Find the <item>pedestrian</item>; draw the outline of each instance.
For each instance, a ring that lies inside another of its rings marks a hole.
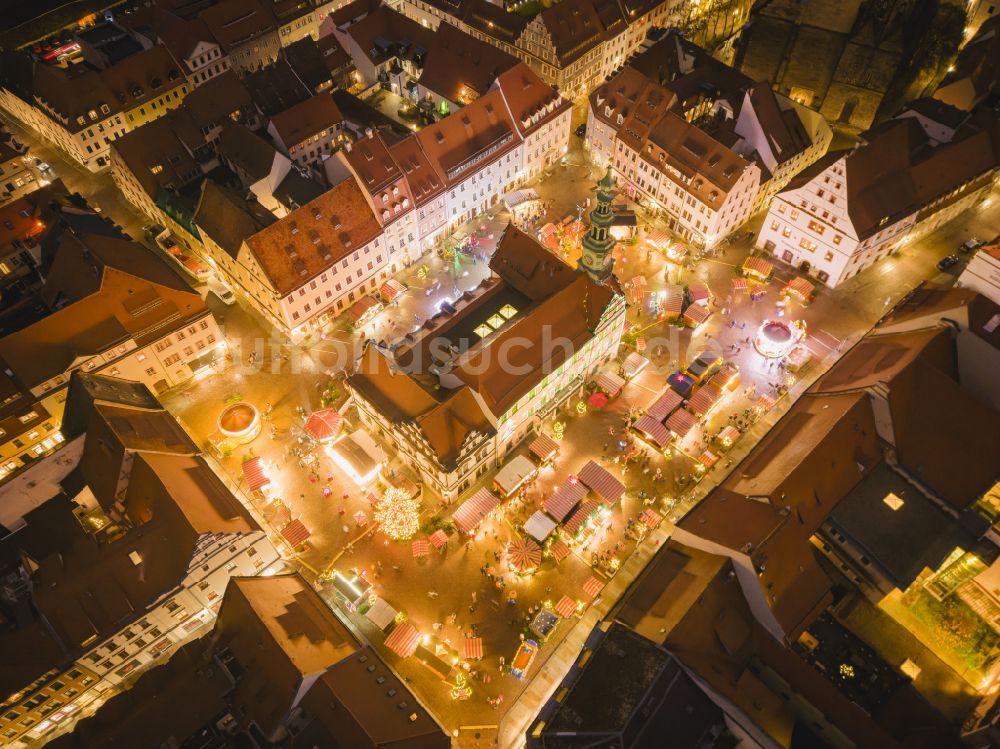
[[[433,590],[429,590],[427,593],[428,597],[432,599],[436,599],[438,597],[439,593]]]

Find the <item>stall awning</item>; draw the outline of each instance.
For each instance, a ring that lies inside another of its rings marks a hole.
[[[748,283],[746,279],[739,277],[731,279],[731,287],[734,292],[746,292],[748,289]]]
[[[591,576],[583,583],[582,588],[587,595],[592,598],[596,598],[604,586],[604,583],[595,577]]]
[[[754,275],[764,280],[769,278],[773,270],[772,264],[760,257],[751,255],[746,258],[742,264],[742,268],[745,273]]]
[[[243,475],[247,483],[248,491],[256,491],[270,484],[270,480],[266,473],[262,457],[258,456],[246,461],[242,464]]]
[[[500,505],[500,499],[486,488],[481,488],[474,496],[464,502],[452,516],[452,520],[463,533],[472,533],[487,516]]]
[[[722,397],[722,393],[721,389],[711,383],[707,383],[700,388],[689,401],[689,408],[695,413],[699,415],[704,415],[709,413],[718,403]]]
[[[413,558],[420,558],[429,555],[430,551],[430,542],[426,539],[414,539],[411,544],[411,550]]]
[[[541,550],[538,544],[531,538],[516,538],[509,543],[507,549],[507,561],[511,568],[519,572],[526,572],[536,568],[541,560]]]
[[[549,536],[556,527],[556,523],[543,512],[539,510],[534,513],[524,524],[523,529],[527,534],[541,543]]]
[[[705,450],[698,456],[698,462],[707,468],[710,468],[715,465],[719,458],[715,453]]]
[[[365,296],[348,309],[348,314],[355,323],[369,318],[381,310],[382,306],[380,302],[372,296]]]
[[[634,423],[632,428],[641,434],[656,446],[661,448],[667,446],[670,442],[672,437],[669,430],[664,426],[662,422],[647,414],[642,416]]]
[[[668,316],[676,316],[680,315],[683,308],[684,295],[683,288],[678,285],[669,285],[666,289],[659,306],[662,313]]]
[[[627,379],[630,379],[638,374],[648,366],[649,362],[647,358],[636,352],[632,352],[628,354],[623,363],[622,368],[624,375]]]
[[[571,618],[576,612],[577,604],[575,600],[569,597],[564,595],[554,607],[555,612],[564,618]]]
[[[559,563],[570,555],[571,551],[568,545],[560,539],[556,539],[551,545],[550,550],[554,559]]]
[[[289,523],[281,530],[280,534],[289,544],[292,548],[296,548],[302,545],[310,536],[310,532],[298,518]]]
[[[554,457],[558,452],[558,446],[557,442],[547,435],[543,434],[537,437],[531,444],[528,451],[542,462],[546,462]]]
[[[786,285],[785,292],[798,298],[801,302],[806,303],[810,301],[815,291],[814,285],[803,277],[796,277]]]
[[[419,643],[420,635],[414,625],[407,621],[398,623],[385,640],[385,646],[392,651],[401,657],[409,657],[415,652]]]
[[[543,509],[557,522],[562,522],[586,495],[587,489],[580,481],[571,479],[557,488],[554,493],[543,502]]]
[[[773,408],[776,402],[774,398],[766,394],[761,394],[758,398],[755,405],[763,411],[768,411]]]
[[[446,545],[448,541],[448,536],[443,530],[439,529],[434,531],[429,538],[430,543],[437,549],[440,549]]]
[[[726,425],[720,432],[717,438],[717,441],[727,446],[732,444],[739,438],[740,434],[739,430],[735,427],[731,425]]]
[[[653,529],[662,521],[663,517],[653,510],[646,508],[642,514],[642,520],[648,528]]]
[[[625,485],[603,467],[593,461],[589,461],[578,473],[578,479],[608,504],[617,503],[625,493]]]
[[[575,536],[583,527],[603,506],[603,501],[599,499],[592,499],[581,505],[570,517],[563,525],[563,530],[571,536]]]
[[[645,240],[650,243],[662,249],[663,249],[670,245],[672,241],[670,235],[663,231],[656,230],[646,233]]]
[[[395,279],[388,279],[380,288],[379,293],[386,302],[391,302],[406,291],[406,286]]]
[[[683,400],[682,396],[675,391],[668,388],[647,410],[648,415],[660,421],[664,420],[680,406]]]
[[[679,438],[683,438],[693,429],[697,422],[696,417],[685,409],[679,409],[669,416],[666,422],[666,427],[676,434]]]
[[[609,373],[600,373],[596,379],[596,384],[599,389],[605,392],[608,396],[613,398],[619,394],[625,382],[622,378],[615,374]]]
[[[483,656],[483,642],[481,637],[469,637],[464,639],[463,647],[465,660],[480,660]]]
[[[693,302],[701,304],[706,303],[711,299],[712,295],[708,286],[703,283],[693,283],[689,285],[689,293]]]
[[[343,470],[348,473],[355,482],[362,486],[366,485],[376,477],[385,461],[385,456],[380,446],[363,429],[359,429],[353,433],[343,438],[334,445],[332,451],[335,463]]]
[[[533,189],[529,188],[511,192],[504,196],[504,201],[509,208],[514,208],[526,202],[539,199],[537,192]]]
[[[331,440],[338,436],[344,419],[335,408],[328,408],[311,413],[303,429],[314,439],[323,442]]]
[[[683,316],[685,321],[693,327],[697,327],[703,323],[711,316],[711,312],[707,308],[697,304],[691,304],[685,311]]]

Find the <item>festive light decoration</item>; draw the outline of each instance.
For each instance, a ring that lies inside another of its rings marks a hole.
[[[391,538],[395,540],[406,540],[415,536],[419,528],[419,510],[420,506],[418,500],[409,496],[406,491],[396,488],[390,488],[375,505],[374,516],[382,531]]]
[[[579,401],[576,405],[576,410],[578,414],[582,414],[586,413],[587,409],[586,403],[583,401]]]
[[[552,436],[555,440],[559,441],[563,439],[564,435],[565,424],[561,421],[557,421],[552,424]]]

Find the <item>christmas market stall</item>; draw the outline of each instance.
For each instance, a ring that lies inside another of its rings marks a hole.
[[[537,475],[537,468],[529,459],[523,456],[517,456],[505,464],[496,475],[494,479],[494,487],[503,497],[508,498],[512,496],[526,484],[533,480]]]
[[[558,523],[562,522],[580,503],[587,493],[587,488],[575,477],[571,476],[554,491],[543,503],[542,507],[549,516]]]
[[[484,487],[480,489],[469,499],[461,504],[452,516],[452,520],[460,531],[474,537],[475,532],[482,522],[494,512],[500,505],[500,498]]]

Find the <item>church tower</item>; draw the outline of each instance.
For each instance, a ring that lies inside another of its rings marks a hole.
[[[614,260],[613,251],[616,241],[609,231],[614,219],[611,204],[616,194],[610,165],[605,175],[597,185],[597,205],[589,214],[590,226],[582,241],[582,254],[577,268],[590,274],[595,280],[602,282],[609,278],[613,272]]]

